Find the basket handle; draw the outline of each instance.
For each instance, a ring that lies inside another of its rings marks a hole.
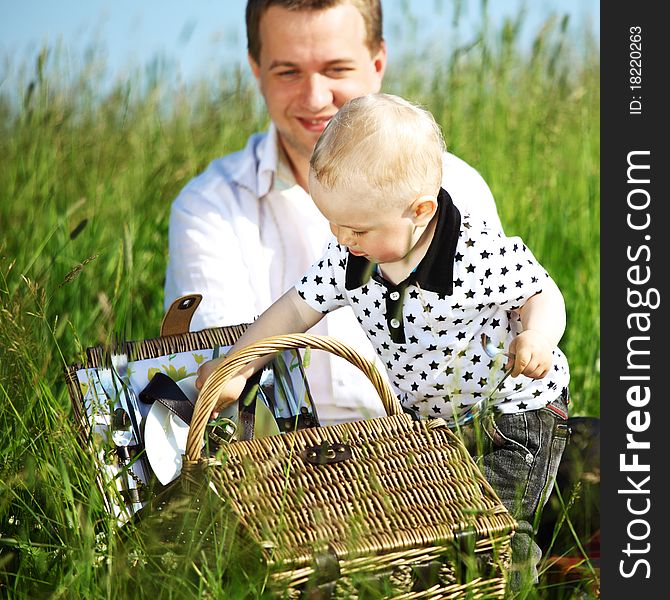
[[[378,392],[387,415],[392,416],[402,413],[401,405],[373,363],[359,354],[356,350],[331,337],[311,334],[292,334],[265,338],[234,353],[225,359],[210,376],[205,383],[196,402],[188,434],[185,456],[187,461],[196,462],[200,457],[202,442],[209,417],[217,402],[221,387],[242,367],[266,355],[290,349],[299,349],[307,347],[314,349],[327,351],[346,360],[363,371]]]

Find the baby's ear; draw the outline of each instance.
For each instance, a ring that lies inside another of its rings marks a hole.
[[[433,196],[425,195],[418,198],[411,206],[412,216],[412,220],[416,226],[424,226],[428,224],[435,214],[437,210],[437,199]]]

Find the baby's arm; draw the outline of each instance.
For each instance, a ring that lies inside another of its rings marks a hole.
[[[515,357],[509,361],[507,367],[512,366],[512,376],[516,378],[520,374],[536,379],[544,377],[552,366],[552,353],[564,333],[566,321],[565,306],[562,294],[552,279],[548,279],[543,291],[533,296],[518,310],[524,330],[511,342],[509,350]]]
[[[299,296],[295,288],[292,288],[273,304],[247,329],[230,350],[230,354],[266,337],[283,334],[305,332],[321,320],[324,314],[313,309]],[[243,390],[247,379],[273,358],[267,355],[245,366],[225,384],[220,395],[217,407],[219,409],[236,401]],[[219,358],[205,363],[199,368],[196,383],[196,388],[201,389],[205,382],[224,358]]]

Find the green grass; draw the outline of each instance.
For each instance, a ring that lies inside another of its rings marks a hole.
[[[232,544],[218,543],[210,553],[200,552],[201,537],[185,526],[187,540],[167,555],[157,527],[129,528],[122,538],[105,512],[89,454],[77,443],[70,402],[64,383],[63,366],[82,360],[82,348],[106,343],[114,337],[137,339],[157,336],[161,320],[169,204],[183,185],[215,158],[243,146],[249,134],[267,125],[256,92],[246,76],[230,72],[188,89],[166,88],[159,78],[132,78],[118,83],[102,98],[96,92],[101,82],[93,64],[67,69],[57,49],[45,49],[26,72],[18,110],[5,92],[0,98],[0,424],[0,595],[14,598],[257,597],[263,588],[263,576],[245,578],[237,568],[234,580],[222,589],[219,583],[224,566],[241,560]],[[573,414],[599,415],[599,51],[590,37],[574,40],[565,20],[548,21],[529,53],[521,52],[516,23],[467,39],[447,56],[400,59],[390,66],[384,89],[425,104],[442,124],[449,149],[479,169],[493,191],[506,232],[522,236],[562,289],[568,312],[568,327],[561,345],[571,363]],[[529,597],[549,598],[549,590],[540,588]]]

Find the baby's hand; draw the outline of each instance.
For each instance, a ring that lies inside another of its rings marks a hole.
[[[237,374],[227,381],[221,390],[218,400],[212,413],[212,417],[216,417],[219,411],[223,408],[237,401],[239,397],[242,393],[246,384],[247,380],[243,375]],[[218,358],[204,363],[198,370],[195,385],[198,390],[201,390],[205,382],[222,362],[225,358]]]
[[[515,357],[510,358],[506,366],[508,368],[512,367],[511,377],[515,377],[521,374],[534,379],[539,379],[545,377],[549,371],[553,363],[553,349],[546,337],[537,331],[528,329],[522,332],[512,341],[509,348],[509,353]]]

